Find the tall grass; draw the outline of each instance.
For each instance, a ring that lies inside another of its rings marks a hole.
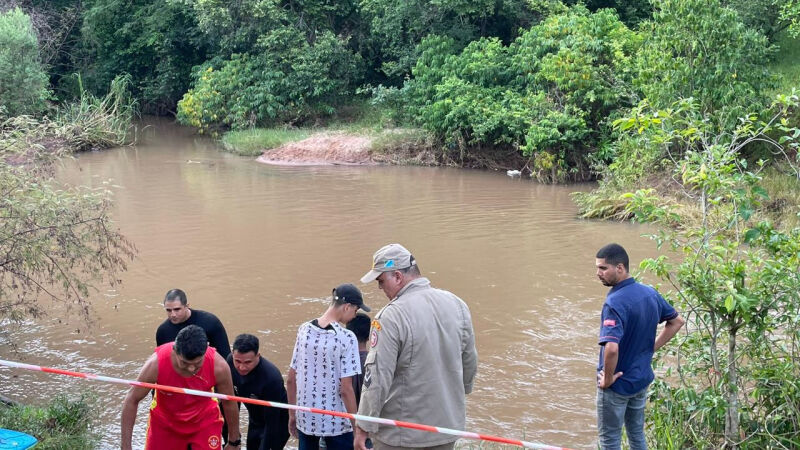
[[[60,127],[60,136],[65,139],[72,148],[77,151],[111,147],[124,145],[129,142],[129,138],[132,121],[136,113],[136,100],[131,97],[129,89],[132,78],[128,75],[118,76],[111,82],[109,91],[104,97],[97,97],[84,88],[80,75],[76,75],[80,96],[79,101],[67,105],[60,109],[56,121]]]
[[[97,405],[93,395],[84,394],[76,400],[70,400],[64,396],[56,396],[47,405],[39,407],[33,406],[0,406],[0,428],[12,429],[32,435],[38,439],[39,443],[35,446],[36,450],[93,449],[97,441],[97,436],[93,428],[93,424],[97,414]]]

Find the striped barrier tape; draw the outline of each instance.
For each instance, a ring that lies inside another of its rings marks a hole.
[[[0,360],[0,366],[9,367],[69,376],[117,384],[134,386],[164,391],[219,399],[279,408],[334,416],[393,426],[451,435],[463,438],[488,441],[541,450],[571,450],[567,448],[501,437],[421,424],[361,415],[268,401],[177,387],[117,378],[21,363],[12,361]]]

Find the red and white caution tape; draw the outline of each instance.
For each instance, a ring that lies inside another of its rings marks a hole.
[[[164,391],[219,399],[279,408],[329,415],[399,427],[451,435],[469,439],[490,441],[533,449],[548,450],[571,450],[566,448],[525,441],[446,428],[401,421],[328,410],[241,397],[164,385],[110,377],[92,374],[39,366],[4,360],[0,360],[0,366],[64,375],[118,384],[134,386]]]

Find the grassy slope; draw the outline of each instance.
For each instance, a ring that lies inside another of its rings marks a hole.
[[[419,150],[428,150],[432,148],[432,138],[426,131],[416,128],[400,128],[394,127],[386,112],[363,101],[356,101],[351,105],[343,107],[335,116],[323,124],[309,127],[287,129],[282,127],[268,128],[257,128],[249,130],[227,132],[221,139],[223,145],[226,150],[245,156],[258,156],[265,150],[278,147],[286,143],[298,141],[317,133],[332,132],[369,136],[373,141],[372,150],[380,154],[391,156],[392,161],[419,164],[413,157]],[[407,155],[411,160],[405,161]]]

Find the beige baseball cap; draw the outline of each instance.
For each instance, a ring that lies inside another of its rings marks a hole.
[[[386,245],[373,254],[373,264],[372,269],[361,278],[361,283],[369,283],[375,280],[381,273],[408,268],[417,263],[412,254],[406,248],[399,244],[395,243]]]

